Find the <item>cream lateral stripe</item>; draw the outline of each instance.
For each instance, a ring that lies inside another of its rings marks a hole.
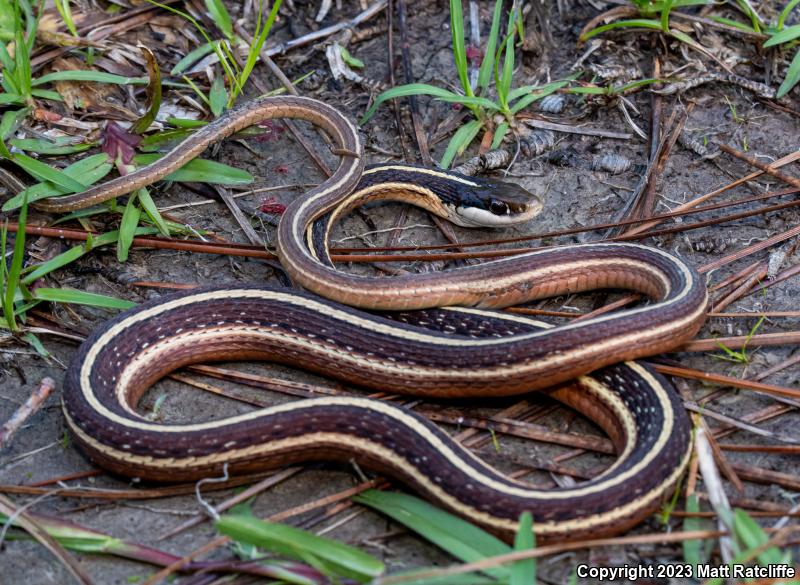
[[[630,516],[640,508],[642,499],[650,501],[660,498],[666,488],[674,484],[682,473],[691,451],[687,450],[682,462],[670,476],[649,492],[632,502],[601,514],[597,514],[562,522],[535,522],[536,533],[542,536],[572,532],[590,527],[615,522]],[[466,505],[444,491],[422,474],[416,478],[433,496],[452,509],[470,519],[499,530],[517,531],[518,522],[498,518]],[[115,459],[142,465],[156,465],[171,464],[172,459],[136,456],[104,445],[82,431],[65,412],[68,425],[83,441],[99,452]],[[356,446],[360,450],[379,458],[386,457],[406,473],[413,473],[417,469],[406,460],[398,457],[394,452],[374,443],[346,435],[326,434],[335,445],[344,443]],[[314,446],[321,434],[305,435],[292,440],[291,446]],[[287,447],[287,440],[282,440],[280,446],[270,442],[271,449],[279,450]],[[592,493],[606,489],[605,485],[595,485]],[[552,497],[553,492],[541,492],[547,497]],[[535,489],[526,492],[536,498]],[[249,455],[260,454],[253,451]],[[192,459],[192,465],[198,460]]]
[[[414,465],[383,446],[351,435],[340,435],[332,433],[312,433],[289,439],[281,439],[240,449],[233,449],[212,455],[194,456],[181,459],[140,456],[108,446],[87,435],[65,412],[70,427],[92,448],[115,459],[143,466],[200,467],[265,455],[295,447],[308,445],[313,446],[325,441],[322,437],[331,437],[334,444],[356,445],[359,451],[378,455],[383,460],[390,461],[424,484],[427,489],[455,508],[463,511],[465,507],[462,503],[444,492],[437,485],[422,474],[417,473],[417,469]],[[643,461],[617,476],[588,486],[555,490],[540,490],[533,488],[515,488],[496,481],[482,474],[458,457],[467,451],[454,452],[420,423],[397,409],[379,402],[354,398],[322,398],[311,401],[296,402],[258,411],[264,416],[301,408],[313,408],[326,405],[351,406],[374,410],[393,418],[419,435],[472,480],[494,490],[513,496],[524,498],[568,499],[598,493],[620,485],[647,465],[648,461]],[[672,431],[671,417],[665,415],[665,425],[659,437],[659,443],[653,450],[659,449]],[[499,527],[493,516],[485,515],[487,523]],[[467,507],[470,516],[483,513]],[[504,524],[506,527],[517,523]]]
[[[312,400],[289,403],[215,421],[182,425],[167,425],[150,423],[143,420],[129,420],[106,409],[97,399],[89,387],[83,386],[84,396],[96,412],[109,421],[124,427],[157,432],[165,434],[205,430],[213,428],[218,430],[222,425],[231,425],[289,411],[328,405],[350,406],[374,411],[394,419],[402,425],[411,429],[452,462],[458,462],[461,458],[417,420],[395,407],[368,399],[352,398],[316,398]],[[557,499],[563,499],[596,491],[596,486],[571,489],[555,493],[544,491],[514,489],[485,476],[470,466],[463,472],[476,481],[500,492],[522,497],[535,494]],[[639,365],[632,362],[630,366],[651,386],[664,410],[665,423],[653,448],[653,452],[658,452],[668,440],[673,428],[673,413],[670,401],[663,387],[652,375]],[[602,485],[615,486],[636,475],[649,462],[641,461],[624,472],[605,481]],[[615,400],[621,404],[618,398],[602,386],[599,390],[606,403],[613,404]],[[202,455],[191,459],[199,464],[208,462]],[[234,449],[225,452],[236,458],[239,451]]]
[[[419,167],[421,168],[399,165],[381,165],[378,167],[363,170],[363,175],[368,175],[389,170],[395,170],[403,172],[417,173],[442,179],[446,181],[456,182],[473,187],[477,187],[478,183],[469,180],[463,177],[448,173],[438,171],[434,169]]]

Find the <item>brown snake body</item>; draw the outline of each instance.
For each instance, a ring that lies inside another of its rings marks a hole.
[[[96,331],[81,349],[65,380],[64,411],[78,442],[95,461],[117,472],[155,480],[191,479],[220,473],[225,466],[236,472],[320,458],[353,458],[398,478],[436,502],[497,533],[510,537],[523,510],[533,511],[537,538],[543,541],[621,531],[649,514],[682,472],[689,454],[689,423],[669,383],[637,363],[613,364],[672,349],[694,336],[705,318],[706,288],[689,266],[668,253],[634,244],[596,244],[551,248],[446,272],[382,278],[364,277],[338,272],[327,260],[327,246],[314,244],[314,226],[322,223],[323,233],[346,210],[362,201],[403,197],[402,182],[373,184],[354,191],[364,172],[358,131],[336,109],[308,98],[280,97],[253,102],[208,125],[153,165],[90,190],[44,203],[47,210],[65,211],[115,197],[157,180],[199,154],[207,145],[251,124],[278,117],[302,118],[326,130],[344,157],[333,177],[289,205],[277,229],[280,261],[295,282],[331,302],[306,293],[260,287],[211,288],[170,296],[122,314]],[[558,386],[549,394],[589,416],[610,435],[621,456],[603,475],[573,488],[540,490],[504,476],[459,446],[442,431],[407,410],[385,402],[348,397],[307,400],[208,422],[175,425],[149,422],[135,412],[136,403],[148,387],[173,369],[200,361],[262,359],[285,363],[379,390],[436,397],[518,394],[579,379],[575,385]],[[527,318],[485,311],[534,299],[600,288],[627,288],[650,296],[651,304],[554,328]],[[457,177],[434,169],[405,170],[414,202],[442,214],[441,202],[425,201],[430,180],[459,181]],[[350,307],[399,311],[429,309],[412,323],[400,323]]]

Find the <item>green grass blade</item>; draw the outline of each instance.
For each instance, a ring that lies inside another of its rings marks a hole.
[[[495,60],[495,53],[497,49],[497,44],[502,15],[503,0],[496,0],[492,20],[490,32],[487,42],[483,59],[479,70],[478,81],[478,86],[482,91],[486,90],[492,77]]]
[[[221,32],[230,40],[234,39],[232,21],[230,15],[224,5],[220,0],[205,0],[205,4],[214,22]]]
[[[68,71],[59,71],[44,75],[33,80],[33,85],[37,86],[56,81],[81,81],[96,82],[123,85],[146,85],[149,80],[145,77],[127,77],[109,73],[91,70],[72,70]]]
[[[460,82],[464,91],[467,96],[472,96],[473,92],[470,84],[467,66],[463,12],[462,4],[461,0],[450,0],[451,29],[452,33],[452,49],[456,67]]]
[[[503,66],[499,78],[499,82],[496,88],[500,101],[504,108],[508,108],[509,99],[508,98],[511,86],[515,61],[515,49],[514,44],[515,38],[515,34],[508,34],[505,43],[505,48],[503,52]]]
[[[757,33],[750,25],[731,19],[723,17],[717,16],[709,15],[708,19],[709,18],[714,21],[749,33]]]
[[[742,548],[746,550],[753,550],[761,547],[769,542],[769,538],[765,531],[760,527],[756,521],[743,510],[737,508],[734,512],[734,531],[737,538],[743,544]],[[779,549],[773,546],[767,548],[757,555],[758,563],[763,566],[776,565],[783,562],[783,555]]]
[[[22,139],[12,138],[8,143],[20,150],[32,152],[43,155],[63,155],[72,154],[85,151],[96,145],[96,143],[70,144],[59,141],[52,141],[41,139]]]
[[[54,91],[34,88],[30,91],[32,96],[53,101],[63,102],[61,95]]]
[[[254,43],[252,43],[247,58],[240,75],[240,85],[244,85],[251,73],[260,55],[261,50],[271,30],[283,0],[278,0],[274,1],[268,17],[266,23],[261,23],[261,0],[259,3],[259,8],[257,25],[255,30],[256,38]],[[236,97],[237,93],[233,93],[232,100]]]
[[[791,0],[784,8],[780,14],[777,24],[778,31],[783,30],[784,24],[787,18],[793,9],[799,4],[800,4],[800,0]]]
[[[70,0],[55,0],[54,3],[59,13],[71,34],[76,37],[79,36],[72,14],[70,3]]]
[[[428,95],[440,98],[448,97],[453,98],[463,97],[453,92],[432,85],[420,83],[413,83],[394,87],[379,94],[371,106],[360,120],[358,125],[362,125],[370,119],[381,104],[388,100],[414,95]]]
[[[85,190],[86,185],[63,172],[24,154],[15,154],[12,160],[32,176],[41,181],[48,181],[73,193]]]
[[[510,126],[508,122],[502,122],[496,127],[494,135],[492,141],[491,148],[494,149],[499,148],[505,136],[509,130]]]
[[[125,310],[137,305],[133,302],[109,296],[81,291],[73,289],[47,288],[39,288],[34,291],[34,298],[41,301],[58,302],[62,303],[88,305],[96,307]]]
[[[589,39],[608,31],[621,28],[644,28],[648,29],[661,30],[661,23],[658,21],[650,19],[631,19],[627,20],[618,21],[597,27],[588,32],[581,37],[581,42],[584,42]]]
[[[696,566],[706,561],[703,554],[703,541],[699,539],[687,539],[682,542],[684,562]],[[683,519],[683,531],[694,531],[702,529],[702,525],[698,516],[688,515]],[[693,493],[687,497],[686,504],[686,510],[690,515],[699,512],[699,501],[696,494]]]
[[[216,76],[209,92],[209,106],[214,117],[219,117],[222,113],[228,101],[228,94],[224,84],[223,76]]]
[[[119,262],[124,262],[128,259],[130,247],[131,247],[136,229],[139,223],[141,212],[138,206],[138,197],[139,191],[137,191],[129,198],[124,210],[119,229],[119,239],[117,245],[117,257]]]
[[[483,125],[478,120],[472,120],[461,126],[457,132],[452,137],[440,162],[441,168],[448,168],[456,156],[462,154],[475,138]]]
[[[24,96],[18,93],[2,93],[0,96],[0,105],[25,105],[26,101]]]
[[[194,159],[176,171],[167,176],[164,180],[183,182],[199,182],[226,185],[244,185],[254,182],[251,174],[241,169],[206,159]],[[133,161],[136,166],[144,166],[156,161],[164,155],[149,153],[134,156]]]
[[[764,49],[792,41],[800,37],[800,23],[786,28],[777,33],[767,40],[763,45]]]
[[[157,227],[159,231],[163,236],[168,237],[171,235],[169,227],[161,215],[151,196],[147,188],[143,188],[138,191],[140,201],[142,208],[151,220]]]
[[[18,129],[32,109],[27,107],[16,110],[10,110],[4,113],[0,119],[0,140],[6,140]]]
[[[366,582],[383,574],[385,568],[383,563],[371,556],[355,548],[285,525],[266,522],[253,517],[241,515],[225,515],[216,522],[217,529],[222,533],[238,541],[250,544],[296,559],[312,564],[327,573]]]
[[[175,76],[181,75],[187,69],[192,65],[210,53],[215,51],[215,44],[217,44],[221,41],[213,41],[211,44],[207,43],[199,46],[188,53],[176,64],[170,72],[170,75]]]
[[[800,80],[800,49],[795,54],[789,67],[785,78],[781,84],[776,94],[776,98],[780,98],[789,93]]]
[[[535,538],[533,528],[533,520],[530,512],[525,512],[520,516],[519,523],[519,527],[515,538],[514,547],[514,551],[526,551],[535,548]],[[511,572],[510,585],[528,585],[536,583],[536,560],[532,558],[514,563],[511,568]]]
[[[26,43],[21,29],[17,29],[15,40],[15,69],[12,75],[15,79],[20,92],[27,100],[31,95],[31,69],[27,43]]]
[[[63,169],[63,174],[74,179],[80,178],[81,182],[86,180],[87,186],[97,182],[108,174],[112,167],[106,153],[99,153],[80,160]],[[63,188],[49,182],[42,182],[28,188],[6,202],[2,207],[2,211],[8,212],[21,206],[25,197],[31,202],[48,197],[72,193],[72,190]]]
[[[28,206],[27,200],[25,200],[20,211],[18,222],[18,228],[16,234],[11,266],[8,270],[6,281],[6,288],[4,297],[3,306],[6,321],[10,329],[14,331],[18,329],[16,322],[16,316],[14,304],[18,287],[19,288],[24,257],[24,250],[26,237],[25,228],[27,220]],[[5,263],[5,255],[3,255],[2,262]]]
[[[394,585],[502,585],[506,584],[493,578],[483,576],[473,573],[434,577],[425,577],[426,572],[427,573],[440,567],[426,567],[428,568],[417,569],[395,573],[392,573],[389,577]]]
[[[666,0],[662,9],[661,14],[660,20],[661,24],[661,29],[666,33],[668,33],[670,29],[669,24],[669,16],[675,0]]]
[[[413,496],[396,492],[383,492],[375,490],[369,490],[353,499],[358,503],[366,505],[387,515],[462,561],[471,562],[512,552],[510,547],[492,535],[466,521]],[[509,573],[508,567],[498,567],[486,571],[487,574],[500,579],[508,579]]]

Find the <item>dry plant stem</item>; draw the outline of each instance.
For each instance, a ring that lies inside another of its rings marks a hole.
[[[754,466],[749,466],[734,464],[733,469],[741,478],[754,483],[770,485],[771,484],[776,484],[790,490],[796,491],[800,491],[800,476],[775,471]]]
[[[687,202],[673,209],[673,213],[687,211],[716,196],[762,175],[763,171],[757,171],[734,181],[726,185]],[[772,163],[769,167],[776,169],[796,161],[800,159],[800,151],[796,151]],[[649,229],[657,225],[662,221],[654,221],[645,223],[627,232],[627,235],[637,234]]]
[[[754,335],[751,337],[745,336],[723,337],[712,339],[698,339],[688,343],[681,348],[681,351],[699,352],[716,350],[720,348],[720,343],[730,349],[741,349],[745,347],[752,348],[769,346],[792,345],[800,343],[800,331],[793,331],[791,332],[771,333]],[[793,395],[795,398],[799,395]]]
[[[69,552],[65,550],[61,544],[44,529],[28,514],[22,508],[18,508],[13,502],[4,496],[0,495],[0,512],[7,517],[9,522],[13,519],[17,524],[53,554],[62,564],[75,581],[84,585],[92,585],[92,580],[85,570]],[[6,526],[2,526],[1,536],[5,536]],[[2,538],[0,538],[0,547],[2,547]]]
[[[750,390],[761,392],[768,394],[787,397],[796,399],[800,399],[800,389],[796,389],[757,382],[758,381],[745,380],[729,376],[685,368],[651,363],[650,365],[658,372],[666,375],[708,382]]]
[[[531,115],[525,114],[517,114],[516,118],[524,121],[525,125],[535,128],[575,134],[625,140],[633,139],[633,135],[629,133],[622,133],[600,129],[588,128],[582,126],[568,125],[550,122],[536,118]]]
[[[385,483],[383,479],[374,479],[354,487],[275,514],[264,519],[271,522],[281,522],[291,517],[303,514],[343,500],[347,500],[360,493],[369,489],[378,488]],[[230,537],[222,536],[214,539],[148,578],[142,585],[155,585],[172,574],[180,570],[198,557],[221,547],[230,542]]]
[[[394,5],[393,0],[388,0],[388,5],[386,13],[387,23],[387,68],[390,89],[396,86],[394,70],[394,25],[393,21],[394,17]],[[395,120],[395,124],[399,142],[403,153],[404,160],[409,161],[412,159],[406,142],[399,101],[397,98],[393,98],[391,102]]]
[[[740,283],[756,270],[759,266],[761,262],[757,260],[743,269],[729,276],[723,280],[709,288],[709,293],[712,293],[727,287]]]
[[[751,275],[746,278],[743,283],[739,285],[730,293],[719,301],[714,301],[711,311],[716,312],[720,311],[749,293],[751,289],[757,285],[766,278],[768,271],[768,264],[766,261],[759,264]]]
[[[414,82],[414,78],[411,64],[410,51],[410,44],[408,39],[407,26],[406,5],[405,0],[397,0],[398,26],[401,39],[401,52],[404,70],[405,82],[409,84]],[[421,120],[418,101],[415,95],[408,96],[414,133],[421,159],[422,164],[426,166],[432,166],[433,162],[430,153],[428,144]]]
[[[774,419],[793,410],[795,406],[791,406],[784,404],[772,404],[772,405],[754,412],[749,413],[741,417],[741,421],[747,423],[759,423]],[[727,437],[738,432],[739,428],[734,424],[723,424],[715,431],[715,438],[720,439]]]
[[[10,419],[0,427],[0,451],[9,444],[10,440],[14,434],[31,415],[37,412],[55,388],[55,381],[49,377],[44,377],[37,389],[33,391],[24,404],[19,407],[12,415]]]
[[[749,432],[753,434],[773,439],[787,443],[798,443],[797,437],[784,435],[765,430],[757,426],[747,423],[743,421],[711,410],[706,407],[701,407],[695,403],[686,400],[684,407],[688,410],[722,422],[732,428]]]
[[[774,245],[795,237],[800,235],[800,224],[786,231],[746,247],[738,251],[706,264],[698,268],[699,273],[705,273],[719,268],[754,253],[768,248]]]
[[[727,451],[746,452],[769,453],[795,455],[800,454],[800,445],[770,445],[748,444],[720,444],[720,448]]]
[[[764,163],[756,158],[727,145],[721,142],[719,145],[720,150],[740,159],[757,168],[767,174],[795,187],[800,187],[800,179],[791,176],[776,170],[774,163],[771,165]]]

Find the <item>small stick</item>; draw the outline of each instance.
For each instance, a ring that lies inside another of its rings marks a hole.
[[[41,382],[39,386],[29,397],[23,405],[19,407],[11,417],[0,429],[0,449],[7,445],[13,435],[31,415],[37,412],[55,388],[55,381],[49,377],[45,377]]]
[[[773,162],[772,165],[764,163],[756,158],[721,142],[718,146],[723,151],[759,169],[765,173],[795,187],[800,187],[800,179],[791,176],[781,172],[776,169]]]

